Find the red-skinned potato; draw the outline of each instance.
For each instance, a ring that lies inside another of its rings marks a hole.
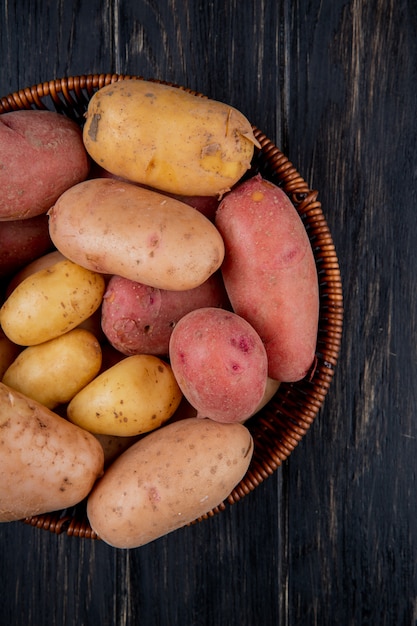
[[[169,341],[172,331],[179,319],[192,310],[209,306],[226,308],[230,307],[220,271],[216,272],[199,286],[191,290],[179,291],[164,290],[155,288],[114,275],[110,280],[103,298],[102,309],[102,329],[110,343],[118,350],[126,355],[142,354],[168,355]]]
[[[89,170],[89,158],[83,144],[81,129],[74,121],[56,112],[32,110],[19,110],[0,115],[0,187],[2,191],[0,198],[0,220],[12,220],[23,219],[46,213],[56,200],[65,190],[86,178]]]
[[[314,257],[308,236],[300,217],[286,194],[278,187],[257,175],[237,186],[222,199],[216,214],[216,225],[223,237],[226,252],[222,270],[225,285],[234,311],[248,321],[257,331],[264,342],[268,356],[270,378],[285,382],[292,382],[302,379],[313,364],[317,339],[319,304],[318,280]]]
[[[182,317],[172,331],[169,347],[170,363],[176,379],[184,395],[192,406],[196,408],[198,417],[207,417],[220,422],[238,422],[246,420],[256,409],[263,398],[267,382],[267,358],[264,346],[259,336],[246,320],[232,312],[210,307],[196,309]]]
[[[41,215],[29,219],[8,221],[0,221],[0,278],[5,277],[9,277],[26,265],[44,254],[53,248],[49,233],[48,220],[47,215]]]

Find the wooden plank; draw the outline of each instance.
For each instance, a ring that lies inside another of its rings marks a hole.
[[[417,106],[415,82],[417,62],[416,11],[412,3],[375,0],[371,2],[297,2],[293,6],[291,17],[289,140],[289,155],[308,175],[314,187],[320,189],[320,197],[333,232],[343,274],[346,315],[342,355],[334,386],[322,415],[289,464],[289,621],[293,624],[415,624],[416,616],[417,581],[416,574],[417,539],[415,486],[416,425],[415,421],[416,335],[416,227],[415,214],[416,184],[415,155],[417,135],[414,119]]]

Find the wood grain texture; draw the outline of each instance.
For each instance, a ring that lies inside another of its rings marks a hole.
[[[179,531],[137,551],[117,551],[99,542],[53,535],[18,523],[0,525],[0,623],[33,625],[248,626],[411,626],[417,622],[416,397],[417,151],[417,38],[417,6],[410,0],[318,0],[240,1],[118,0],[2,1],[0,8],[0,95],[52,78],[86,73],[119,72],[163,79],[185,85],[236,106],[283,149],[319,196],[338,251],[344,282],[345,325],[341,357],[330,392],[318,419],[284,466],[250,495],[210,520]]]

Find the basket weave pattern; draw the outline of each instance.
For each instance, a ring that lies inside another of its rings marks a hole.
[[[322,211],[321,204],[317,199],[319,193],[311,189],[285,155],[257,128],[253,127],[254,133],[261,146],[254,156],[251,173],[260,172],[265,178],[278,185],[286,192],[302,218],[312,246],[318,274],[320,295],[319,325],[315,361],[310,373],[300,382],[281,385],[274,397],[263,410],[246,423],[254,439],[254,454],[248,472],[225,501],[197,520],[201,521],[224,510],[227,504],[233,504],[252,491],[285,461],[308,430],[319,412],[331,384],[340,351],[343,322],[343,296],[339,264],[331,234]],[[98,89],[113,82],[133,78],[141,81],[143,77],[114,74],[92,74],[53,80],[20,90],[0,99],[0,114],[15,110],[32,108],[54,110],[71,118],[82,125],[89,100]],[[84,502],[73,508],[28,518],[22,521],[33,526],[59,534],[96,539],[96,535],[89,525]],[[206,97],[201,94],[175,85],[199,97]]]

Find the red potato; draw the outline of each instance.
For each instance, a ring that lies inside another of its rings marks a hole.
[[[46,213],[56,200],[65,190],[86,178],[88,174],[90,161],[82,140],[82,132],[77,123],[53,111],[20,110],[0,115],[0,187],[2,191],[0,198],[0,220],[10,220],[23,219]]]
[[[195,310],[182,317],[172,331],[169,347],[169,355],[171,366],[178,384],[186,398],[197,411],[197,417],[206,417],[219,422],[242,422],[252,415],[263,398],[267,382],[267,358],[265,348],[259,336],[246,320],[232,312],[216,308],[207,307]]]
[[[173,329],[179,319],[189,312],[195,309],[208,306],[228,308],[230,306],[220,272],[216,272],[201,285],[193,289],[184,291],[172,291],[154,288],[119,276],[113,276],[110,280],[103,298],[102,309],[102,329],[108,340],[114,347],[125,355],[143,354],[168,355],[169,341]]]
[[[248,321],[257,331],[264,342],[268,356],[270,377],[283,382],[293,382],[301,379],[306,375],[314,360],[317,337],[319,305],[318,279],[313,253],[305,228],[293,204],[281,189],[257,175],[238,186],[223,199],[218,208],[215,223],[223,238],[226,252],[222,272],[226,288],[234,311]]]
[[[29,219],[8,221],[0,221],[0,278],[12,275],[26,265],[53,248],[53,245],[49,234],[48,219],[46,215],[41,215]]]

